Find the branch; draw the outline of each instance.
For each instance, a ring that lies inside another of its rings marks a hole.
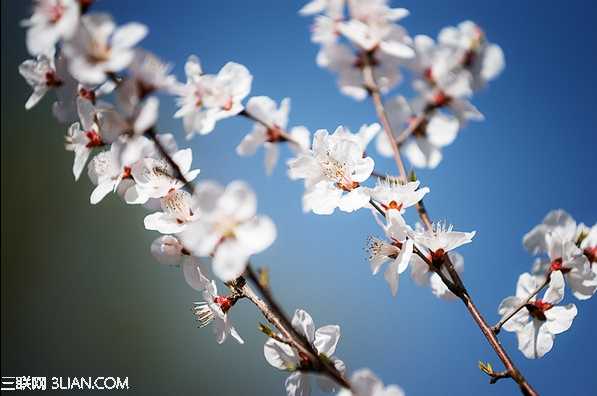
[[[351,389],[350,384],[328,359],[322,358],[306,338],[295,330],[287,316],[283,312],[279,305],[275,300],[269,289],[260,282],[250,263],[247,264],[246,271],[246,276],[255,286],[263,297],[264,300],[258,297],[256,293],[246,282],[239,291],[252,302],[253,302],[262,313],[266,319],[280,331],[291,346],[295,348],[298,352],[305,355],[313,366],[309,371],[319,372],[329,377],[344,388]]]
[[[514,364],[497,338],[496,334],[488,324],[474,303],[471,297],[465,287],[463,282],[449,259],[443,259],[443,263],[446,267],[449,273],[451,280],[446,277],[441,270],[441,268],[435,271],[440,277],[443,282],[464,304],[475,322],[504,365],[509,376],[518,384],[521,391],[524,395],[535,396],[538,394],[524,377],[520,371]],[[387,117],[371,65],[371,54],[368,54],[363,70],[365,84],[373,99],[378,116],[383,125],[393,150],[394,154],[394,158],[400,175],[399,179],[406,182],[407,178],[403,163],[400,156],[399,148]],[[432,223],[422,201],[416,206],[421,220],[425,225],[427,229],[431,229]],[[429,265],[429,260],[422,254],[418,255],[426,260]],[[434,268],[433,264],[430,268]]]
[[[407,180],[406,171],[404,164],[401,158],[400,151],[395,139],[393,130],[388,118],[381,96],[379,87],[375,78],[372,66],[373,60],[371,51],[364,55],[364,64],[362,69],[365,86],[373,100],[376,112],[391,145],[394,159],[400,174],[399,179],[404,182]]]

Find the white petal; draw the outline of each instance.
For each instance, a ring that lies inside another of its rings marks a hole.
[[[140,134],[145,132],[155,125],[157,121],[158,117],[159,101],[156,97],[150,97],[145,100],[134,123],[134,129],[135,133]]]
[[[296,331],[305,336],[309,343],[313,343],[315,338],[315,328],[313,320],[309,313],[301,309],[297,309],[294,314],[292,320],[292,325]]]
[[[559,334],[567,330],[571,327],[573,321],[577,314],[577,307],[573,304],[569,304],[565,306],[557,306],[553,307],[545,312],[545,314],[547,321],[545,325],[549,331],[553,334]]]
[[[310,396],[310,386],[308,376],[298,371],[291,374],[285,381],[285,386],[288,396]]]
[[[267,175],[271,175],[279,157],[279,152],[278,145],[274,143],[266,142],[264,146],[265,148],[265,166]]]
[[[129,48],[134,46],[140,41],[147,35],[148,31],[147,27],[145,25],[138,23],[132,22],[124,25],[120,27],[115,31],[112,39],[112,43],[113,47],[120,48]]]
[[[315,333],[315,338],[314,345],[318,353],[324,353],[327,357],[331,357],[335,353],[336,347],[340,337],[340,327],[336,325],[329,325],[318,328]]]
[[[339,202],[339,209],[345,212],[349,212],[349,213],[364,207],[369,203],[370,197],[365,188],[359,187],[347,193],[342,195]]]
[[[235,228],[235,234],[238,241],[245,249],[248,254],[256,254],[268,248],[273,243],[276,238],[277,232],[274,222],[267,216],[257,216]]]
[[[272,366],[281,370],[287,370],[290,368],[295,368],[299,363],[294,351],[289,345],[276,341],[270,338],[266,342],[264,346],[264,355],[267,362]]]
[[[240,245],[237,241],[231,240],[226,240],[217,247],[212,264],[213,268],[213,273],[224,282],[232,281],[242,274],[246,268],[248,255],[244,247]]]

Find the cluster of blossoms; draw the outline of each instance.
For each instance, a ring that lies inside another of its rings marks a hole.
[[[586,300],[593,296],[597,288],[597,224],[590,228],[582,223],[578,224],[569,214],[562,210],[555,210],[548,213],[541,224],[534,228],[522,238],[524,246],[533,255],[543,255],[535,260],[531,273],[523,273],[519,278],[515,296],[504,299],[498,309],[498,313],[507,319],[502,326],[507,331],[516,332],[520,351],[528,358],[540,358],[552,349],[555,336],[569,329],[578,312],[575,304],[559,305],[564,297],[566,284],[570,289],[572,294],[579,300]],[[542,299],[537,299],[537,295],[547,285],[547,289]]]
[[[218,344],[230,337],[242,344],[243,340],[232,324],[229,313],[239,299],[246,298],[261,306],[242,290],[251,257],[270,247],[276,238],[276,226],[270,218],[257,213],[257,196],[245,182],[234,181],[225,186],[207,180],[194,183],[200,169],[193,169],[191,148],[179,149],[172,134],[158,134],[159,94],[174,97],[187,139],[213,132],[218,121],[239,115],[255,123],[235,149],[240,156],[251,156],[263,145],[266,173],[271,174],[280,156],[279,144],[287,143],[295,156],[287,161],[289,178],[304,180],[303,210],[321,215],[370,209],[385,237],[369,239],[369,261],[374,275],[389,261],[383,275],[393,295],[397,294],[400,276],[409,266],[415,283],[429,286],[436,297],[453,300],[456,296],[452,283],[463,272],[464,258],[454,250],[471,242],[476,232],[458,232],[446,223],[407,224],[405,210],[416,207],[421,214],[422,199],[431,191],[415,180],[374,173],[375,161],[365,149],[374,140],[381,157],[395,156],[393,142],[414,167],[435,168],[442,159],[441,148],[451,143],[466,120],[482,120],[482,114],[468,101],[474,92],[496,77],[504,67],[503,53],[497,45],[488,42],[483,31],[471,21],[441,30],[437,42],[426,36],[411,37],[397,22],[409,15],[406,9],[389,7],[387,0],[313,0],[299,11],[304,15],[316,14],[312,40],[321,45],[317,63],[337,73],[340,91],[358,100],[390,92],[401,80],[400,67],[409,68],[414,74],[415,98],[393,97],[384,104],[388,122],[365,124],[355,133],[340,125],[332,134],[322,128],[312,135],[304,125],[288,129],[290,98],[277,102],[266,96],[251,96],[252,75],[244,65],[229,61],[215,74],[204,73],[198,57],[190,56],[184,66],[186,82],[178,82],[170,66],[151,53],[136,46],[149,32],[143,24],[133,23],[117,26],[109,14],[89,12],[92,0],[36,0],[32,16],[22,24],[27,28],[27,47],[34,59],[24,61],[18,70],[34,91],[24,106],[29,110],[51,90],[57,95],[52,111],[59,121],[67,124],[66,149],[74,153],[73,174],[77,181],[85,168],[94,187],[89,202],[96,204],[113,191],[128,204],[143,205],[152,212],[144,218],[145,228],[163,234],[151,244],[151,253],[163,264],[180,267],[189,286],[202,293],[203,300],[192,308],[201,328],[213,323]],[[597,229],[576,224],[565,212],[555,211],[525,237],[524,243],[531,253],[548,256],[537,260],[532,273],[522,274],[515,297],[506,298],[499,307],[504,329],[517,332],[520,350],[528,357],[540,357],[551,349],[554,335],[568,330],[577,311],[573,304],[560,307],[566,282],[579,300],[591,297],[597,288]],[[345,364],[334,356],[340,336],[340,326],[328,325],[316,330],[311,316],[300,308],[286,326],[277,324],[260,308],[277,330],[261,329],[269,337],[264,346],[265,358],[273,367],[290,372],[285,384],[289,396],[309,395],[309,372],[317,377],[321,390],[361,396],[400,396],[404,393],[396,386],[386,386],[368,369],[355,371],[348,381]],[[210,260],[212,274],[230,290],[221,295],[203,262]],[[535,296],[544,286],[549,286],[542,301]],[[377,182],[366,185],[373,174]]]
[[[482,120],[483,116],[469,101],[472,94],[498,75],[504,67],[504,56],[500,47],[489,42],[481,28],[471,21],[462,22],[456,27],[447,27],[441,30],[437,41],[425,35],[418,35],[412,38],[398,22],[410,13],[402,8],[392,8],[383,0],[353,0],[345,5],[343,1],[312,1],[300,11],[304,15],[316,14],[312,35],[312,41],[321,45],[317,58],[318,65],[338,74],[338,84],[341,92],[358,100],[364,100],[372,88],[368,86],[363,73],[363,68],[370,67],[378,83],[378,89],[385,95],[402,81],[400,66],[409,69],[414,76],[412,86],[417,96],[409,100],[399,95],[387,101],[386,107],[393,130],[405,131],[396,137],[403,153],[414,167],[435,168],[442,159],[441,149],[454,141],[461,127],[469,120]],[[390,157],[393,153],[387,134],[379,134],[375,144],[380,155]]]

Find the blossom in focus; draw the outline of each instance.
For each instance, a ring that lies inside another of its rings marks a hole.
[[[232,182],[225,188],[215,182],[205,181],[195,187],[195,195],[197,202],[196,209],[198,213],[196,221],[183,231],[180,237],[184,244],[192,254],[200,257],[213,256],[212,266],[214,274],[224,282],[230,281],[241,275],[245,269],[250,256],[259,253],[269,247],[276,238],[276,226],[269,217],[256,214],[257,206],[257,200],[254,192],[244,182],[238,181]]]
[[[523,237],[523,245],[533,254],[546,253],[543,257],[538,260],[534,267],[534,272],[559,271],[563,274],[575,297],[581,300],[587,299],[594,295],[597,288],[597,273],[591,264],[590,257],[591,248],[582,247],[580,238],[584,225],[577,225],[573,218],[563,210],[555,210],[548,213],[542,224],[535,227]],[[585,238],[584,242],[586,247],[591,240]]]
[[[178,179],[175,171],[169,162],[159,156],[155,157],[146,157],[134,163],[131,167],[131,175],[135,183],[134,188],[130,188],[125,196],[126,203],[143,204],[152,198],[161,198],[165,196],[172,190],[178,190],[184,186],[183,182]],[[188,148],[175,152],[172,156],[172,160],[177,164],[180,171],[185,180],[192,181],[201,173],[199,169],[191,170],[192,158],[192,150]]]
[[[551,273],[551,279],[548,287],[542,299],[537,299],[534,295],[525,306],[501,326],[504,330],[517,333],[519,350],[529,359],[540,358],[552,349],[555,336],[569,329],[577,313],[577,307],[573,304],[562,306],[556,306],[562,301],[564,294],[564,279],[562,273],[558,271]],[[519,278],[517,286],[516,296],[508,297],[501,302],[497,312],[504,317],[526,301],[531,294],[540,286],[540,280],[529,273],[524,273]]]
[[[32,15],[29,19],[22,21],[22,26],[27,27],[26,42],[28,50],[32,55],[39,55],[54,51],[55,45],[62,39],[70,39],[76,31],[79,22],[80,12],[79,0],[35,0]]]
[[[98,204],[109,192],[116,192],[123,193],[131,185],[130,172],[130,168],[122,166],[114,150],[114,143],[109,150],[102,151],[92,158],[88,165],[88,176],[92,183],[96,186],[91,195],[90,200],[90,204]]]
[[[218,344],[222,344],[231,335],[239,344],[244,344],[243,340],[231,323],[228,314],[229,309],[231,308],[233,303],[229,297],[218,295],[215,281],[210,281],[199,272],[199,277],[203,290],[202,294],[204,301],[195,303],[193,310],[200,327],[204,327],[212,323],[214,324],[214,331]]]
[[[255,121],[251,132],[245,136],[236,149],[237,154],[244,156],[254,155],[259,146],[263,146],[265,150],[265,164],[266,172],[269,176],[273,171],[279,157],[279,150],[278,143],[287,141],[292,149],[296,152],[307,150],[310,142],[309,135],[309,131],[304,127],[295,127],[287,135],[285,131],[287,124],[290,105],[290,99],[286,98],[281,101],[279,108],[273,100],[266,96],[251,97],[247,103],[246,111],[249,116],[260,121]]]
[[[196,199],[187,191],[179,189],[171,189],[167,194],[160,199],[161,211],[155,212],[146,216],[144,220],[145,229],[154,230],[164,234],[172,234],[179,233],[185,230],[188,226],[199,218]]]
[[[310,385],[308,375],[303,369],[308,369],[311,363],[308,358],[287,344],[271,338],[266,341],[264,348],[264,356],[270,365],[278,369],[292,372],[285,381],[285,387],[289,396],[306,396],[310,394]],[[324,355],[342,374],[345,370],[344,363],[334,355],[340,336],[340,327],[336,325],[327,325],[316,329],[312,318],[305,310],[297,309],[294,314],[292,321],[293,328],[310,343],[319,355]],[[323,376],[318,376],[318,384],[323,391],[330,392],[335,390],[336,384]]]
[[[303,196],[303,208],[304,212],[311,211],[317,214],[332,214],[337,207],[346,212],[351,212],[367,205],[370,199],[367,189],[360,184],[368,179],[374,169],[374,161],[369,157],[363,157],[366,144],[373,136],[368,133],[369,129],[365,128],[362,134],[352,134],[340,125],[331,136],[327,130],[322,129],[315,132],[311,149],[301,153],[295,158],[288,161],[290,179],[305,179],[305,192]]]
[[[445,223],[434,223],[430,229],[417,229],[414,234],[413,238],[418,249],[425,254],[428,254],[430,261],[437,262],[441,264],[444,258],[445,254],[463,245],[471,242],[476,233],[475,231],[469,232],[463,232],[453,231],[453,226]]]
[[[122,128],[122,124],[118,115],[115,110],[108,106],[94,106],[89,100],[79,97],[77,100],[77,108],[80,122],[76,122],[70,126],[66,139],[66,150],[74,152],[75,156],[73,167],[73,173],[77,181],[93,149],[111,143],[117,139],[120,134],[124,132]]]
[[[384,386],[383,382],[369,369],[359,369],[353,373],[350,379],[351,390],[343,389],[338,393],[338,396],[405,396],[404,392],[398,385],[392,385]]]
[[[93,84],[100,84],[104,82],[110,73],[119,72],[129,66],[134,57],[134,46],[147,35],[147,27],[138,23],[129,23],[117,28],[110,15],[103,13],[94,13],[82,16],[79,28],[72,38],[64,43],[63,51],[69,62],[69,71],[80,83]]]
[[[396,210],[403,214],[407,208],[417,204],[430,191],[428,187],[419,188],[421,182],[417,181],[402,183],[399,179],[389,176],[378,179],[375,187],[370,190],[370,196],[383,207],[384,210]]]
[[[241,102],[250,92],[252,80],[252,76],[245,66],[229,61],[216,75],[204,74],[201,67],[198,57],[192,56],[186,61],[185,70],[187,80],[186,85],[180,88],[179,108],[174,117],[183,119],[183,124],[188,138],[192,137],[194,133],[207,134],[214,130],[216,121],[239,114],[244,108]]]
[[[386,212],[387,222],[384,228],[388,241],[381,240],[376,238],[370,238],[368,248],[369,255],[368,259],[370,263],[373,275],[377,274],[382,265],[387,261],[391,261],[384,274],[384,277],[389,286],[393,297],[397,294],[399,283],[399,276],[407,269],[413,253],[413,248],[412,229],[408,226],[399,212],[392,210]]]

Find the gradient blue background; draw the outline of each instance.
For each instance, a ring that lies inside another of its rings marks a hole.
[[[85,178],[76,184],[70,178],[71,155],[62,151],[62,136],[67,130],[49,117],[50,99],[26,114],[23,105],[30,90],[17,74],[16,65],[26,57],[23,32],[17,22],[28,15],[27,2],[2,1],[2,375],[129,375],[132,388],[143,394],[282,394],[285,374],[269,367],[261,355],[264,336],[254,331],[261,318],[250,304],[242,303],[231,313],[246,344],[216,345],[210,329],[197,330],[188,309],[199,296],[185,285],[178,270],[156,265],[147,250],[154,235],[143,230],[141,209],[127,207],[113,197],[92,208],[87,202],[92,187]],[[521,237],[552,208],[566,208],[577,220],[592,224],[597,220],[595,172],[597,57],[594,43],[596,6],[590,1],[547,2],[541,1],[394,1],[412,11],[403,24],[412,35],[424,33],[435,37],[441,28],[470,18],[483,26],[490,40],[502,45],[508,63],[503,74],[473,100],[487,118],[486,122],[470,124],[444,153],[446,158],[434,172],[422,171],[418,175],[432,190],[426,202],[433,218],[449,220],[462,230],[478,230],[474,243],[460,250],[465,256],[465,283],[490,323],[497,319],[496,308],[503,297],[513,294],[518,275],[529,268],[533,260],[521,247]],[[405,277],[395,300],[381,276],[371,277],[364,250],[367,235],[380,233],[366,210],[350,215],[338,213],[330,217],[301,214],[302,183],[287,180],[282,162],[271,178],[264,175],[261,152],[256,158],[238,158],[233,149],[251,126],[247,121],[234,119],[221,122],[212,134],[191,140],[195,165],[202,169],[201,178],[248,180],[258,193],[260,211],[273,217],[280,233],[274,246],[254,260],[257,264],[270,266],[274,291],[289,312],[300,307],[309,310],[318,325],[339,323],[343,334],[336,353],[353,369],[370,366],[386,383],[399,383],[409,395],[473,394],[517,395],[517,388],[508,380],[491,386],[476,366],[481,359],[502,367],[461,304],[440,301]],[[296,15],[303,2],[269,1],[130,1],[102,0],[93,9],[110,11],[118,22],[140,21],[152,29],[142,46],[175,64],[175,72],[183,79],[183,66],[188,54],[198,54],[206,71],[215,72],[230,59],[245,64],[254,75],[252,94],[292,98],[290,125],[332,129],[341,123],[353,129],[376,120],[370,102],[358,103],[338,93],[333,76],[315,65],[316,46],[309,42],[310,19]],[[576,303],[580,312],[569,331],[557,337],[553,350],[541,360],[526,360],[518,351],[514,334],[504,333],[499,337],[528,379],[543,394],[594,394],[597,388],[595,330],[597,323],[595,301],[579,302],[568,296],[568,301]],[[176,134],[184,145],[181,121],[171,119],[174,103],[164,100],[159,130]],[[377,168],[392,170],[392,162],[379,159]]]

